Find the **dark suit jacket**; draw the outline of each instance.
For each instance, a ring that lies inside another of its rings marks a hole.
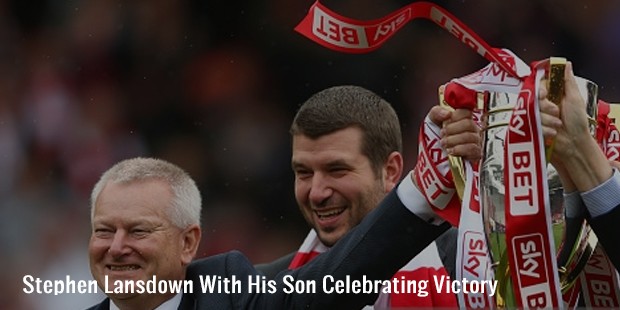
[[[255,265],[255,268],[269,279],[273,279],[280,272],[288,269],[288,267],[292,261],[297,252],[292,252],[288,254],[268,263],[258,264]]]
[[[617,205],[611,212],[588,220],[589,224],[593,229],[599,241],[603,246],[609,258],[614,265],[615,269],[620,271],[620,229],[618,228],[620,224],[620,205]]]
[[[452,279],[456,278],[456,257],[458,233],[458,228],[452,227],[435,240],[439,255],[446,270]],[[294,257],[297,252],[292,252],[273,261],[268,263],[256,264],[255,268],[262,273],[269,279],[273,279],[280,271],[287,270]]]
[[[277,291],[273,293],[249,293],[248,288],[249,277],[263,277],[241,253],[235,251],[210,257],[193,262],[188,269],[187,277],[195,282],[198,309],[358,309],[368,304],[373,304],[378,295],[374,293],[366,294],[328,294],[323,289],[322,283],[325,275],[333,276],[335,280],[360,279],[364,276],[369,280],[387,280],[406,263],[447,229],[449,225],[434,226],[425,222],[405,208],[397,197],[396,192],[392,191],[375,210],[370,213],[361,223],[344,237],[329,251],[320,255],[301,268],[280,272],[274,279]],[[242,284],[240,293],[233,294],[219,293],[201,293],[199,286],[201,276],[218,276],[231,279],[234,275]],[[316,293],[288,294],[284,292],[284,279],[285,275],[291,275],[295,280],[316,281],[317,288]]]
[[[193,294],[184,294],[181,301],[180,306],[179,304],[178,310],[196,310],[196,301]],[[107,298],[104,300],[99,304],[93,306],[87,309],[88,310],[109,310],[110,308],[110,302],[109,298]]]

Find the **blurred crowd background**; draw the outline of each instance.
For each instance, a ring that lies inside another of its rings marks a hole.
[[[0,2],[0,264],[3,268],[0,284],[0,309],[82,309],[100,300],[102,295],[26,295],[22,278],[27,274],[44,279],[91,279],[86,253],[89,234],[89,193],[101,173],[119,160],[136,156],[157,156],[184,167],[198,183],[203,195],[203,240],[198,255],[204,256],[239,248],[255,263],[265,262],[296,249],[308,231],[294,200],[288,128],[298,106],[313,93],[332,85],[358,84],[378,93],[394,105],[402,120],[407,168],[416,160],[418,126],[430,107],[437,103],[437,87],[455,77],[466,75],[483,67],[488,62],[430,21],[415,19],[377,51],[361,55],[342,54],[323,48],[293,31],[294,26],[304,17],[313,0],[219,1],[136,0],[132,1],[98,0],[8,0]],[[620,2],[612,0],[569,1],[551,0],[529,1],[437,1],[468,25],[492,46],[509,48],[527,62],[551,56],[563,56],[573,61],[576,74],[598,82],[600,98],[620,103]],[[379,18],[411,2],[401,0],[328,0],[321,2],[342,15],[364,20]]]

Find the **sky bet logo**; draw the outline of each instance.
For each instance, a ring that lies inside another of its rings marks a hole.
[[[619,157],[620,159],[620,132],[616,129],[614,128],[609,134],[607,141],[607,150],[606,155],[609,160],[618,160]]]
[[[547,267],[545,263],[545,258],[542,251],[543,247],[543,237],[539,234],[530,234],[516,237],[512,240],[514,249],[513,253],[518,273],[518,281],[522,303],[525,308],[543,308],[551,306],[551,293],[549,289],[549,280],[547,276]]]
[[[520,92],[514,112],[510,120],[509,132],[507,136],[508,140],[506,161],[509,166],[509,180],[507,178],[509,198],[509,211],[512,216],[536,215],[539,211],[539,202],[536,190],[539,181],[536,175],[534,142],[532,141],[534,133],[531,125],[532,119],[527,110],[526,102],[530,101],[531,94],[526,88]]]
[[[466,260],[462,267],[463,278],[468,279],[479,279],[484,280],[488,277],[487,272],[489,270],[487,253],[488,253],[483,233],[472,231],[467,231],[464,235],[464,244],[466,245],[464,248]],[[487,298],[481,293],[476,293],[470,292],[465,297],[466,308],[475,309],[489,308],[489,304]]]
[[[407,22],[410,16],[410,9],[406,9],[392,17],[383,21],[378,24],[365,26],[348,23],[329,15],[318,7],[314,7],[314,11],[312,33],[319,38],[329,43],[343,48],[366,49],[377,45],[391,36]]]

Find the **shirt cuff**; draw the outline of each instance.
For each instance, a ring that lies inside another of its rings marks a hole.
[[[442,224],[445,221],[434,212],[423,195],[415,185],[412,180],[413,171],[410,171],[397,187],[397,195],[405,207],[417,216],[429,223],[437,226]]]
[[[620,205],[620,182],[620,172],[614,167],[612,177],[591,190],[581,193],[581,196],[588,210],[592,217],[596,217],[607,213]]]

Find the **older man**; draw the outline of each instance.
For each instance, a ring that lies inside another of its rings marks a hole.
[[[115,291],[114,283],[146,283],[154,277],[157,281],[182,280],[186,278],[186,268],[195,256],[201,236],[200,222],[201,196],[193,180],[180,168],[162,160],[145,158],[136,158],[120,162],[102,175],[92,192],[92,233],[89,245],[90,265],[92,274],[111,301],[107,300],[92,309],[193,309],[194,301],[192,296],[171,292],[140,293],[123,290]]]

